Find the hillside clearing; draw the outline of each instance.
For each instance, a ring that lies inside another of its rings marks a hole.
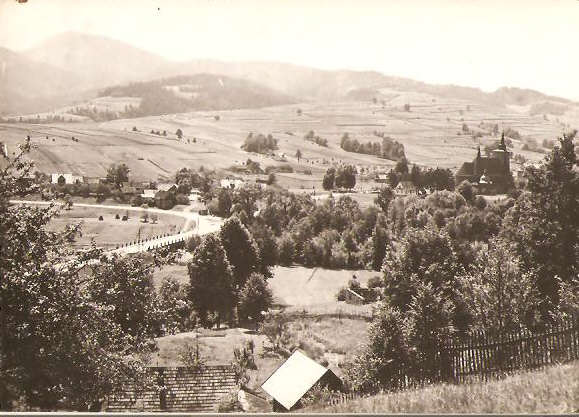
[[[352,401],[329,407],[315,407],[303,411],[309,412],[332,413],[481,413],[546,413],[559,414],[579,412],[579,362],[575,361],[571,363],[547,368],[543,370],[518,374],[496,381],[463,385],[453,385],[441,384],[422,389],[391,394],[385,394]]]

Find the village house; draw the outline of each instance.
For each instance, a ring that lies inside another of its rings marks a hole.
[[[237,189],[241,188],[244,184],[244,181],[239,179],[231,179],[227,178],[221,180],[220,183],[221,188]]]
[[[177,189],[177,185],[173,183],[166,183],[162,184],[158,184],[157,186],[157,190],[160,191],[170,192],[175,193]]]
[[[51,176],[51,183],[60,185],[75,184],[81,184],[85,181],[82,176],[77,176],[70,173],[52,173]]]
[[[277,369],[268,377],[261,387],[273,400],[273,411],[292,411],[301,407],[301,400],[316,384],[327,387],[331,390],[336,391],[342,389],[342,381],[329,369],[319,364],[311,359],[300,350],[295,350],[289,358]]]
[[[413,181],[400,181],[393,191],[398,196],[405,196],[415,194],[417,194],[417,187],[411,182]]]
[[[389,182],[389,178],[387,174],[378,174],[377,176],[376,174],[375,181],[378,183],[382,183],[386,184]]]
[[[157,190],[155,189],[144,189],[141,195],[139,196],[146,202],[150,202],[154,201]]]
[[[479,145],[476,157],[472,162],[464,162],[458,171],[455,176],[457,185],[464,181],[468,181],[474,185],[479,193],[488,194],[506,191],[510,187],[512,180],[510,165],[510,153],[507,149],[503,132],[498,148],[492,151],[491,156],[487,157],[481,156],[481,151]],[[483,176],[485,177],[483,182],[480,181]]]
[[[162,209],[167,210],[173,208],[176,203],[175,193],[161,190],[156,192],[154,199],[156,207]]]

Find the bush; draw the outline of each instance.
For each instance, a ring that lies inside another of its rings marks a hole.
[[[122,220],[123,221],[127,221],[128,220],[128,216],[127,215],[123,215]]]
[[[176,197],[176,203],[179,205],[189,205],[189,197],[183,194],[177,194]]]
[[[104,219],[102,215],[101,214],[98,218],[99,221],[103,221]]]
[[[219,413],[233,412],[237,412],[244,411],[238,399],[238,394],[237,390],[234,390],[225,395],[221,398],[216,406],[215,411]]]
[[[384,282],[382,278],[379,276],[374,276],[370,278],[368,282],[368,288],[380,288],[384,286]]]
[[[336,296],[338,301],[345,301],[347,298],[348,292],[347,288],[343,287],[338,292],[337,296]]]
[[[116,220],[120,219],[120,217],[118,213],[115,215],[115,219],[118,219]]]

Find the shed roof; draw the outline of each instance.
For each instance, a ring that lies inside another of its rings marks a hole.
[[[287,409],[290,410],[313,385],[329,370],[311,359],[299,350],[296,350],[262,385],[262,389],[266,392]]]

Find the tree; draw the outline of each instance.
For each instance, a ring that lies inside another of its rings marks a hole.
[[[457,188],[458,193],[461,194],[468,203],[473,203],[473,202],[475,195],[472,185],[468,180],[465,180],[461,182]]]
[[[340,188],[346,188],[351,189],[355,187],[356,181],[356,171],[355,166],[349,165],[339,167],[336,173],[335,180],[335,185]]]
[[[300,149],[297,150],[295,155],[298,161],[298,164],[299,162],[302,157],[302,153]]]
[[[394,193],[391,187],[387,186],[383,186],[380,190],[378,195],[374,201],[376,205],[378,205],[384,213],[388,213],[388,207],[395,197]]]
[[[218,212],[217,214],[223,217],[229,217],[232,205],[232,200],[230,191],[222,188],[219,192],[218,197]]]
[[[499,332],[516,330],[522,326],[531,326],[535,325],[539,317],[538,303],[539,299],[535,284],[535,277],[529,273],[521,270],[520,259],[513,253],[509,243],[500,239],[491,239],[487,249],[479,253],[472,269],[458,278],[460,292],[471,316],[474,327],[482,330]]]
[[[575,131],[559,139],[559,146],[555,147],[545,159],[541,168],[529,167],[524,174],[527,182],[526,189],[517,199],[513,207],[508,211],[504,221],[501,236],[510,241],[515,252],[520,257],[522,270],[534,274],[537,278],[537,285],[542,302],[542,314],[546,320],[559,304],[559,282],[570,282],[579,272],[579,203],[579,173],[577,169],[578,162],[574,147]]]
[[[175,133],[178,139],[182,139],[183,135],[183,131],[179,128],[178,128]]]
[[[208,325],[208,313],[216,313],[217,319],[217,327],[219,327],[222,318],[231,313],[232,309],[235,304],[235,296],[232,270],[218,235],[209,234],[195,250],[193,257],[188,266],[188,271],[190,279],[190,289],[189,296],[195,310],[198,314],[202,325]]]
[[[233,275],[233,282],[234,288],[238,291],[243,287],[251,274],[258,271],[260,265],[259,250],[255,241],[247,229],[241,222],[238,217],[234,216],[226,220],[221,227],[219,234],[220,240],[232,269]]]
[[[112,164],[107,171],[107,175],[106,177],[108,182],[114,184],[119,188],[123,182],[128,182],[129,174],[130,171],[127,165],[123,163],[124,164]]]
[[[152,223],[155,224],[157,223],[158,219],[158,215],[154,213],[152,214],[151,214],[150,218]]]
[[[0,172],[0,233],[3,242],[0,251],[0,409],[7,411],[20,408],[37,407],[44,410],[60,408],[86,411],[95,406],[118,385],[119,380],[128,379],[140,385],[145,380],[142,370],[141,354],[149,351],[142,335],[127,333],[111,318],[107,304],[87,290],[86,286],[92,276],[78,273],[89,260],[100,261],[104,268],[115,268],[116,259],[101,258],[100,250],[91,250],[79,258],[72,257],[65,265],[62,260],[72,254],[66,243],[68,235],[79,228],[73,228],[61,233],[50,232],[46,226],[57,212],[54,207],[27,207],[10,205],[8,199],[31,188],[23,180],[30,175],[31,165],[22,158],[31,148],[28,141],[22,147],[21,153],[9,161]]]
[[[255,273],[253,272],[241,290],[239,296],[239,317],[245,319],[250,318],[258,322],[263,321],[263,312],[267,312],[271,305],[273,299],[272,293],[263,275]]]
[[[295,245],[292,236],[287,233],[282,235],[278,242],[279,254],[279,261],[281,265],[288,266],[292,264],[296,256],[295,251]]]
[[[457,254],[447,233],[430,227],[423,229],[408,229],[394,250],[387,252],[384,262],[385,293],[389,298],[391,305],[398,308],[405,313],[408,309],[413,296],[416,295],[416,287],[414,283],[417,280],[424,283],[430,283],[436,291],[440,291],[446,300],[459,301],[455,299],[456,278],[463,270]]]
[[[326,190],[330,190],[334,188],[334,185],[336,172],[335,168],[331,167],[326,172],[323,178],[322,184],[324,189]]]
[[[274,173],[272,172],[268,175],[267,184],[268,185],[272,185],[276,183],[277,179]]]
[[[354,389],[359,392],[374,393],[381,389],[396,389],[399,384],[398,376],[409,368],[410,356],[410,350],[405,333],[404,316],[397,310],[384,304],[377,313],[368,330],[368,340],[361,353],[355,357],[347,372]]]
[[[161,320],[158,302],[153,284],[152,273],[156,266],[156,262],[152,262],[141,255],[129,257],[118,257],[116,254],[111,263],[91,265],[91,278],[87,285],[87,289],[93,298],[98,300],[108,309],[107,314],[113,322],[120,326],[123,332],[137,338],[142,338],[141,343],[145,343],[149,339],[161,336],[160,325]]]

